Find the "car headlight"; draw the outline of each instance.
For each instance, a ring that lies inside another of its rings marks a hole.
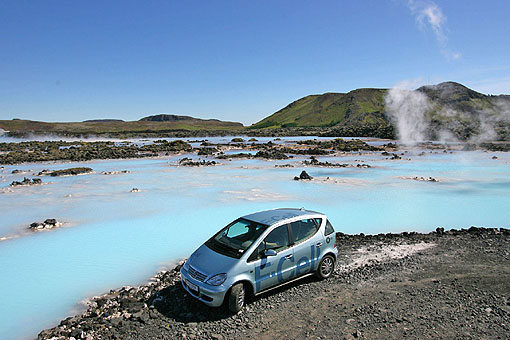
[[[206,281],[206,283],[211,285],[216,286],[220,285],[226,280],[227,276],[225,273],[221,273],[213,276]]]

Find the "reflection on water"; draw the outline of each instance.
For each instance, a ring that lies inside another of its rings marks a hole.
[[[503,153],[466,152],[446,153],[428,153],[418,157],[418,151],[410,151],[400,160],[390,160],[379,154],[350,154],[344,157],[317,157],[322,161],[357,164],[363,161],[373,167],[368,169],[348,168],[303,168],[300,163],[306,157],[297,157],[284,161],[247,160],[221,160],[219,166],[194,168],[171,166],[185,155],[158,159],[95,161],[80,163],[55,163],[6,166],[0,174],[6,182],[0,182],[0,210],[2,218],[0,237],[21,236],[0,242],[0,291],[4,292],[0,312],[0,339],[32,337],[43,328],[50,327],[69,314],[81,300],[119,286],[137,284],[148,278],[164,265],[186,256],[213,233],[236,217],[259,210],[281,207],[304,207],[326,213],[337,230],[348,233],[396,232],[405,230],[430,231],[438,227],[459,228],[472,226],[509,227],[510,215],[510,156]],[[46,185],[12,188],[12,192],[6,192],[9,183],[45,169],[59,169],[85,165],[94,169],[94,174],[60,178],[42,177]],[[55,218],[64,223],[65,228],[35,233],[26,233],[29,223]],[[292,179],[304,169],[318,181],[293,181]],[[440,179],[437,183],[411,180],[414,176]],[[100,172],[123,170],[130,173],[104,175]],[[31,170],[28,174],[12,174],[12,169]],[[274,164],[294,164],[294,168],[276,168]],[[130,193],[135,186],[140,192]]]

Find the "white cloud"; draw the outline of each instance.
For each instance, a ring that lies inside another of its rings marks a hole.
[[[448,46],[448,38],[445,29],[447,18],[439,6],[435,3],[431,1],[411,0],[407,0],[407,5],[418,24],[421,29],[425,29],[429,27],[434,33],[435,37],[441,48],[441,53],[449,60],[457,60],[461,58],[461,54],[456,51],[452,51]]]
[[[438,41],[442,43],[446,43],[447,39],[443,31],[443,26],[446,22],[446,18],[439,7],[434,3],[429,3],[420,8],[417,13],[417,19],[421,26],[426,26],[426,23],[428,23],[434,32]],[[410,2],[415,3],[414,0]]]
[[[442,48],[441,51],[441,52],[448,60],[452,61],[457,60],[461,58],[461,54],[457,52],[452,51],[446,48]]]

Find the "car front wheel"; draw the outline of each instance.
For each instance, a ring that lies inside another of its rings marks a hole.
[[[321,260],[317,269],[316,276],[321,279],[326,279],[332,275],[334,270],[335,265],[335,261],[333,257],[330,255],[326,255]]]
[[[245,301],[245,289],[243,284],[241,283],[236,283],[232,288],[229,297],[229,309],[232,313],[236,314],[241,311],[244,305]]]

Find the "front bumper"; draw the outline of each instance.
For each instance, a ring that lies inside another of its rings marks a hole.
[[[187,270],[183,266],[180,271],[181,275],[181,283],[183,287],[190,295],[208,305],[214,307],[218,307],[222,305],[226,294],[229,288],[222,285],[218,286],[212,286],[199,281],[193,278],[189,275]],[[198,288],[195,291],[194,287]]]

